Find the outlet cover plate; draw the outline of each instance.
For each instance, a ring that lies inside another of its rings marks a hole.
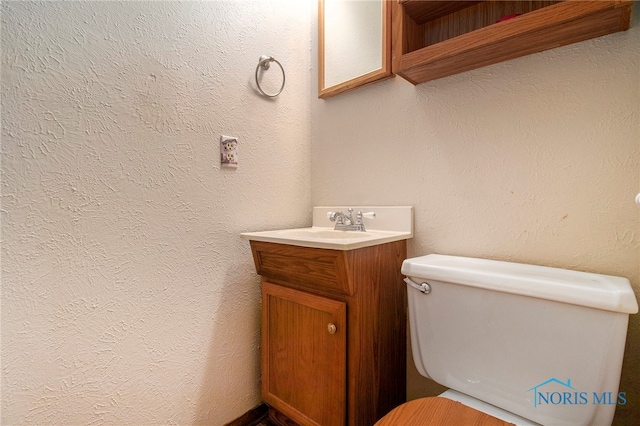
[[[234,167],[234,168],[238,166],[238,138],[236,137],[221,135],[220,140],[220,156],[221,166],[226,167]]]

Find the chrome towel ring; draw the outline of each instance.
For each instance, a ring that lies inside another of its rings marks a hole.
[[[279,61],[272,57],[264,55],[260,57],[255,73],[255,79],[258,90],[263,96],[270,97],[275,97],[279,95],[282,91],[285,85],[285,72],[283,67]],[[269,94],[263,91],[260,85],[258,77],[259,71],[261,67],[264,70],[269,70],[271,62],[275,62],[280,68],[282,72],[282,84],[278,92],[274,94]]]

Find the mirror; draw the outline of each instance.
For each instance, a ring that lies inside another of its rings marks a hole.
[[[319,0],[318,7],[319,51],[319,98],[327,98],[391,76],[391,19],[390,0]]]

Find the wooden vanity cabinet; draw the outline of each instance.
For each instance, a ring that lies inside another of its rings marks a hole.
[[[344,425],[346,417],[346,303],[263,281],[262,286],[263,310],[262,317],[262,387],[264,400],[298,422],[316,425]]]
[[[371,426],[392,409],[406,401],[406,290],[400,270],[402,262],[406,257],[406,241],[400,241],[346,251],[301,247],[256,241],[250,241],[256,268],[262,279],[262,397],[267,404],[301,425],[341,426]]]
[[[581,1],[437,1],[399,0],[394,3],[392,33],[392,63],[393,71],[414,84],[421,83],[526,55],[628,29],[633,1],[607,0]],[[512,19],[502,19],[514,15]]]

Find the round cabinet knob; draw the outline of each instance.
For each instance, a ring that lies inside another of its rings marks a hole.
[[[336,333],[337,331],[337,327],[335,324],[331,323],[329,323],[327,327],[327,329],[328,333],[332,335]]]

